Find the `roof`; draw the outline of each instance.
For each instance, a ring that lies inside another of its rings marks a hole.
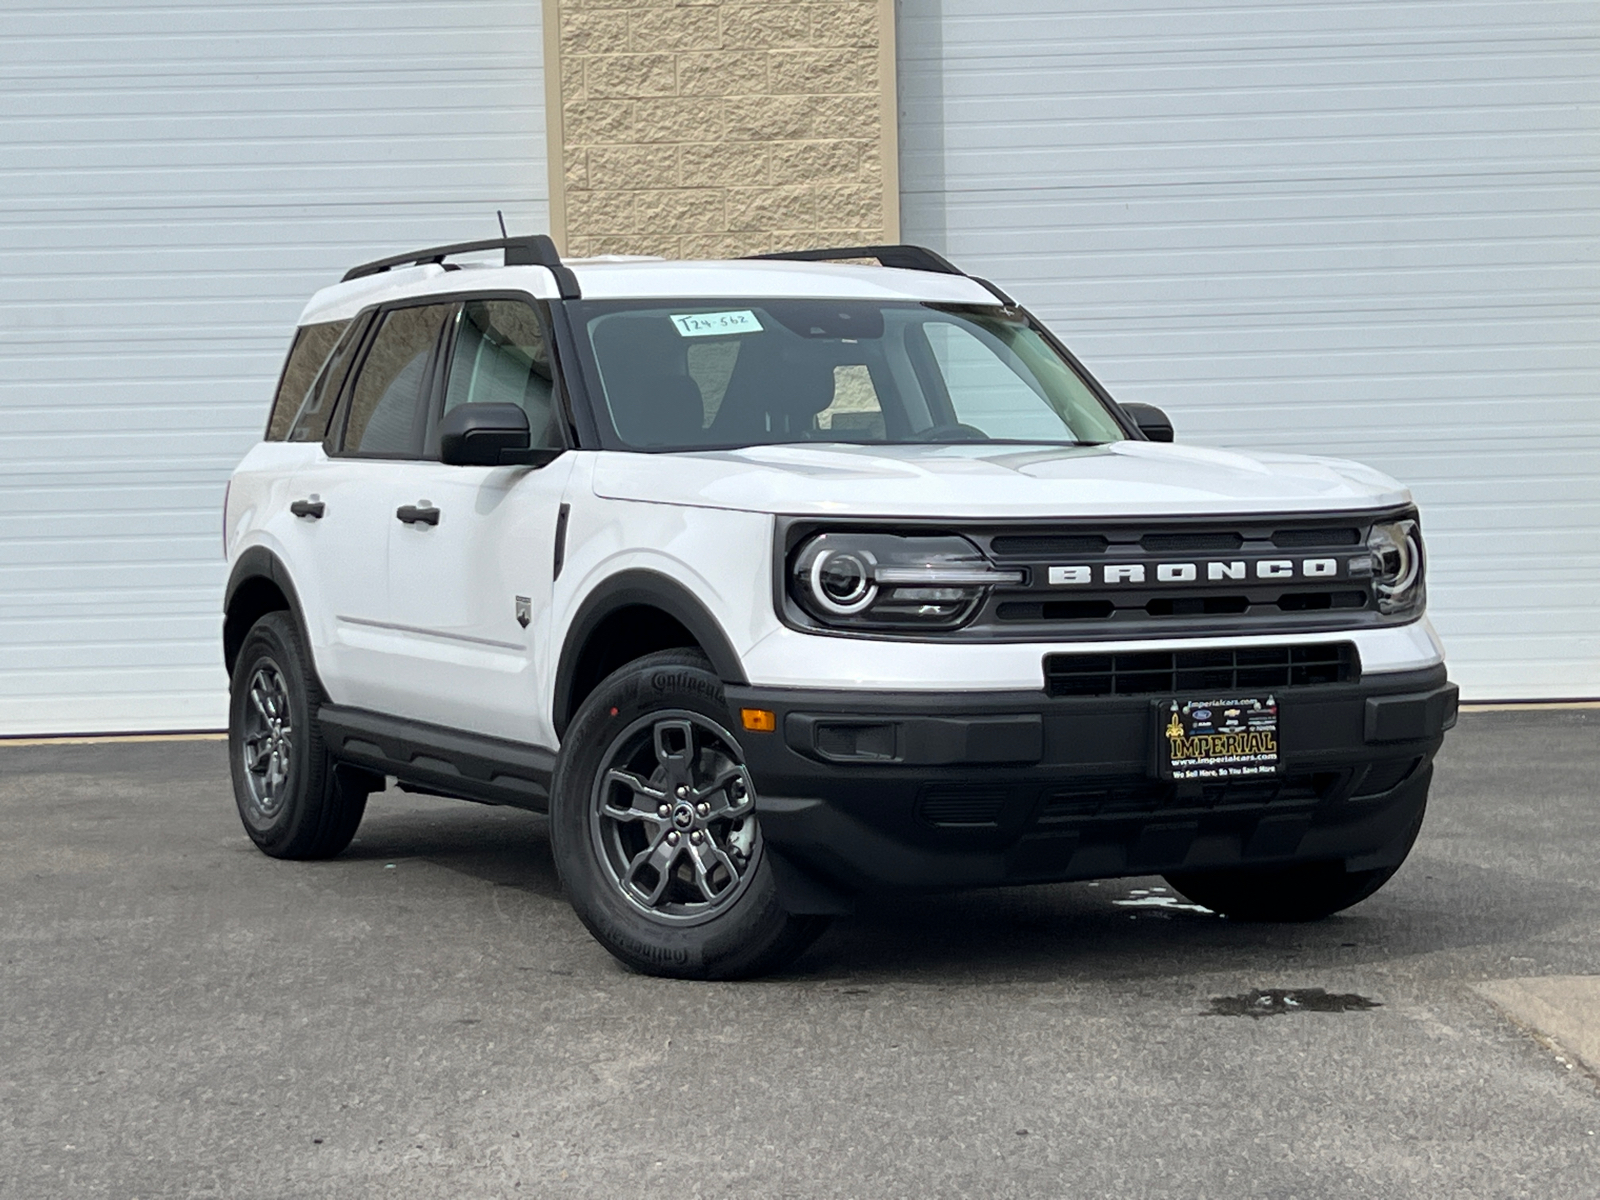
[[[679,261],[639,258],[563,259],[578,280],[584,298],[602,300],[819,298],[999,305],[999,298],[980,282],[968,276],[889,267],[835,263],[749,259],[718,261]],[[301,316],[300,325],[347,318],[371,304],[395,299],[487,289],[509,289],[548,299],[559,297],[552,271],[542,266],[503,266],[496,263],[461,263],[448,268],[432,262],[417,266],[402,267],[337,283],[314,294]]]

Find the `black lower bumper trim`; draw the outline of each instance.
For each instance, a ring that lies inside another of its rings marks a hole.
[[[776,730],[741,737],[757,792],[764,837],[790,861],[845,889],[963,887],[1333,860],[1366,870],[1400,847],[1427,798],[1432,758],[1455,719],[1457,692],[1441,668],[1279,692],[1282,773],[1275,777],[1196,782],[1162,781],[1151,772],[1158,708],[1148,697],[1050,698],[1041,693],[855,693],[728,687],[730,706],[774,711]]]

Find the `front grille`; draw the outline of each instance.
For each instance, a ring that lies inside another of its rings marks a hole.
[[[1303,528],[1278,530],[1273,533],[1271,540],[1276,547],[1286,548],[1357,546],[1361,541],[1361,530],[1353,527],[1333,528]]]
[[[1331,795],[1343,780],[1343,773],[1334,771],[1296,773],[1282,777],[1211,784],[1183,790],[1171,783],[1145,779],[1087,781],[1047,793],[1037,818],[1040,825],[1056,825],[1092,820],[1140,819],[1201,811],[1245,812],[1272,807],[1313,804]]]
[[[1047,534],[1031,534],[1009,535],[1002,534],[992,537],[990,545],[991,553],[1000,558],[1045,558],[1069,555],[1103,554],[1109,545],[1107,538],[1101,535]]]
[[[1167,617],[1232,616],[1257,611],[1266,612],[1274,609],[1281,613],[1322,612],[1333,610],[1357,611],[1368,607],[1368,596],[1364,591],[1295,592],[1283,593],[1274,600],[1253,603],[1250,597],[1238,595],[1159,597],[1146,601],[1142,609],[1147,616],[1156,618]],[[996,605],[995,616],[1001,622],[1056,622],[1102,620],[1115,616],[1119,608],[1110,600],[1028,602],[1008,601]]]
[[[1149,533],[1138,539],[1142,549],[1151,553],[1162,554],[1195,551],[1217,551],[1236,550],[1243,546],[1244,538],[1240,533],[1232,531],[1199,531],[1201,532]]]
[[[1263,690],[1353,682],[1359,678],[1359,661],[1353,644],[1347,643],[1309,645],[1096,654],[1051,654],[1044,659],[1047,693],[1052,696],[1063,697],[1176,694],[1180,693],[1245,694]]]
[[[1011,640],[1153,638],[1188,630],[1214,635],[1234,630],[1297,632],[1356,628],[1383,622],[1374,591],[1372,557],[1365,544],[1371,522],[1387,514],[1360,514],[1135,520],[963,527],[958,529],[1001,568],[1018,569],[1019,581],[996,587],[962,634]]]

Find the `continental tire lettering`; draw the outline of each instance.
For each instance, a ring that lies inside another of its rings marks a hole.
[[[698,962],[700,957],[698,951],[687,947],[667,947],[650,944],[617,932],[612,932],[610,938],[621,949],[639,958],[656,963],[686,965],[692,962]]]
[[[693,692],[714,700],[721,700],[721,685],[700,674],[686,671],[669,671],[665,670],[653,673],[650,678],[650,684],[658,693],[676,690]]]

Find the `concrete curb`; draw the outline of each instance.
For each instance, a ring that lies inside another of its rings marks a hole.
[[[1473,985],[1473,989],[1515,1023],[1533,1031],[1575,1058],[1590,1075],[1600,1082],[1600,976],[1548,976],[1494,981]]]

